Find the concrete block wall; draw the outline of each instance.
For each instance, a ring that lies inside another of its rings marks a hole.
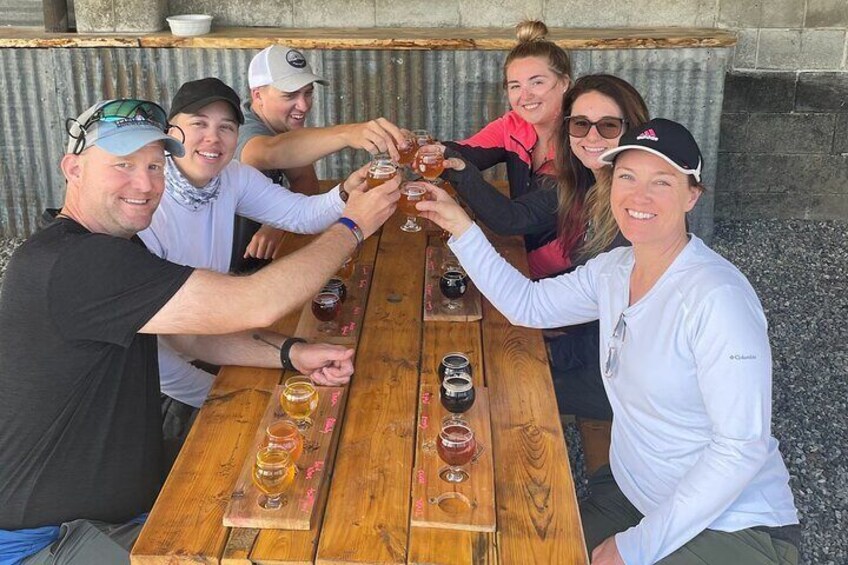
[[[848,219],[848,45],[845,38],[848,25],[848,0],[764,1],[758,11],[752,3],[743,3],[722,12],[725,0],[721,0],[718,24],[736,27],[739,41],[726,78],[719,151],[719,165],[714,217],[739,219],[754,218]]]

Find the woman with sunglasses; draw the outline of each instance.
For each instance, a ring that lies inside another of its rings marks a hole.
[[[449,245],[482,293],[513,323],[541,328],[599,320],[605,388],[614,410],[611,463],[590,478],[591,497],[581,503],[581,518],[593,565],[630,563],[649,564],[797,563],[800,530],[786,468],[771,433],[771,359],[765,315],[754,290],[739,270],[686,230],[686,218],[703,192],[701,150],[688,130],[674,121],[655,119],[624,134],[619,146],[598,156],[601,163],[611,164],[610,208],[620,231],[633,245],[597,255],[573,273],[531,282],[499,256],[482,232],[441,188],[429,187],[436,200],[418,203],[422,215],[454,234]]]
[[[558,120],[562,122],[554,143],[556,176],[537,175],[531,183],[534,190],[510,199],[485,181],[477,167],[458,159],[448,161],[453,168],[442,175],[453,182],[460,196],[484,224],[497,233],[507,235],[524,234],[528,250],[528,260],[533,278],[560,273],[604,251],[627,243],[619,233],[609,207],[609,177],[601,173],[603,165],[598,158],[602,152],[615,147],[628,127],[637,127],[648,120],[648,110],[641,96],[629,83],[617,77],[600,74],[580,77],[564,97]],[[598,354],[599,339],[597,322],[547,332],[546,339],[554,384],[561,414],[575,414],[582,437],[587,471],[591,473],[609,460],[609,440],[612,412],[601,382]]]

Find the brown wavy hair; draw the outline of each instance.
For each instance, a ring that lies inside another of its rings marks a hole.
[[[572,71],[570,57],[566,51],[551,41],[544,38],[548,35],[548,28],[543,22],[536,20],[526,20],[516,25],[516,35],[519,43],[508,53],[503,66],[503,86],[506,87],[506,81],[507,69],[514,60],[530,57],[539,57],[546,60],[550,69],[558,78],[570,81]]]
[[[610,208],[611,172],[609,166],[599,170],[596,177],[571,151],[566,123],[562,121],[555,136],[557,181],[558,187],[558,237],[563,249],[570,253],[581,237],[586,236],[577,250],[580,257],[589,258],[601,252],[609,246],[615,238],[618,228]],[[625,129],[637,127],[651,119],[643,98],[633,86],[623,79],[607,74],[581,76],[563,98],[562,117],[568,117],[576,100],[581,96],[590,92],[597,92],[613,100],[620,107],[625,123]]]

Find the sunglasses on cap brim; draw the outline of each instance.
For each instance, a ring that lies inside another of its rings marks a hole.
[[[157,104],[149,101],[130,99],[120,99],[111,101],[95,111],[82,124],[76,118],[67,118],[66,123],[66,129],[69,136],[76,141],[72,153],[79,154],[86,148],[86,132],[94,124],[100,122],[112,123],[126,120],[145,121],[166,133],[174,126],[168,123],[167,114],[163,108]],[[74,125],[78,126],[78,132],[73,131]]]

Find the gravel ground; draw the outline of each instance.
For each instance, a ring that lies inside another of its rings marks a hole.
[[[773,433],[778,440],[791,476],[791,484],[803,526],[801,564],[848,565],[848,381],[848,222],[828,222],[761,220],[746,222],[717,222],[713,247],[739,267],[757,290],[767,315],[774,360]],[[578,496],[583,497],[587,492],[579,434],[574,424],[567,424],[566,434]],[[0,239],[0,278],[9,256],[20,240]]]

